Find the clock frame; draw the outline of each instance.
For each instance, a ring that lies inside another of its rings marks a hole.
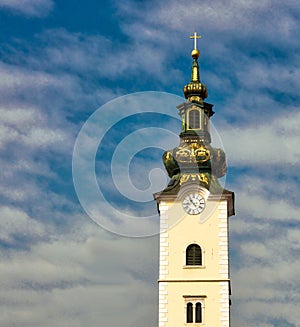
[[[191,215],[197,215],[201,213],[205,208],[205,200],[202,195],[201,195],[198,193],[190,193],[183,199],[182,204],[183,208],[185,211],[187,213]]]

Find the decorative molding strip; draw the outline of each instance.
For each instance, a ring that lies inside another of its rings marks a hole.
[[[223,279],[162,279],[164,280],[159,279],[158,281],[159,283],[164,282],[197,282],[218,282],[216,283],[224,282],[229,283],[230,281],[230,279],[229,278],[225,278]]]

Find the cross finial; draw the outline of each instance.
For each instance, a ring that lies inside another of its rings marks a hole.
[[[197,35],[197,32],[194,32],[194,35],[190,36],[191,39],[194,39],[194,49],[197,49],[197,39],[199,39],[203,36],[199,35]]]

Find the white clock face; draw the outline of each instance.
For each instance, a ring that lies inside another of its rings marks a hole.
[[[188,214],[192,215],[196,215],[200,213],[204,210],[205,206],[205,200],[200,194],[196,193],[191,193],[185,197],[182,204],[184,209]]]

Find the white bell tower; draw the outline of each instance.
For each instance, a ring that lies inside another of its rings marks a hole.
[[[234,214],[234,193],[224,189],[218,182],[218,178],[224,176],[226,172],[225,154],[222,149],[212,148],[209,127],[210,118],[214,113],[210,104],[203,101],[207,96],[206,86],[200,82],[198,59],[200,54],[195,45],[192,55],[193,60],[191,81],[184,88],[184,93],[187,101],[177,107],[182,120],[182,127],[179,146],[164,153],[163,160],[171,180],[166,189],[154,195],[157,202],[160,216],[159,296],[159,327],[205,326],[210,327],[230,327],[230,283],[228,241],[228,218]]]

